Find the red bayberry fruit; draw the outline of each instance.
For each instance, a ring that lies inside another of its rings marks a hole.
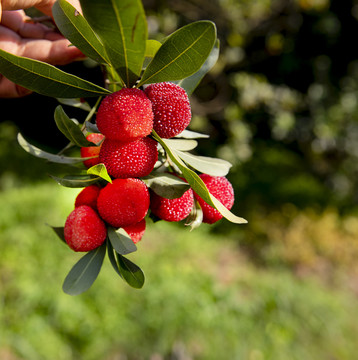
[[[85,187],[77,196],[75,200],[75,207],[78,207],[82,205],[87,205],[94,209],[95,210],[97,210],[97,199],[101,188],[97,185],[92,185]]]
[[[90,133],[86,138],[87,140],[97,144],[97,146],[83,147],[82,147],[80,151],[82,159],[83,158],[96,156],[95,158],[89,159],[84,161],[84,165],[88,168],[98,164],[99,160],[98,156],[100,151],[101,146],[99,145],[104,138],[104,135],[99,133]]]
[[[190,213],[193,207],[194,203],[194,198],[192,189],[190,187],[182,196],[178,198],[170,199],[165,198],[158,195],[152,191],[150,193],[150,208],[153,214],[163,220],[171,222],[176,221],[180,221],[187,217]]]
[[[128,142],[116,141],[118,140],[105,139],[101,147],[99,158],[101,163],[104,163],[109,174],[116,178],[130,178],[147,176],[153,169],[158,157],[157,142],[148,137],[139,140]]]
[[[169,82],[165,82],[163,83],[158,83],[152,84],[145,88],[145,92],[152,103],[152,107],[154,115],[154,119],[153,128],[161,138],[170,138],[179,134],[189,125],[191,118],[191,109],[188,97],[184,89],[177,85]]]
[[[101,190],[97,200],[97,207],[101,218],[113,227],[124,227],[135,224],[142,220],[147,213],[149,206],[149,192],[144,182],[138,179],[129,178],[127,179],[116,179],[111,183],[108,184]]]
[[[105,241],[107,234],[107,230],[105,224],[94,209],[86,205],[81,205],[83,206],[76,207],[69,215],[66,220],[64,228],[64,236],[66,241],[70,248],[77,252],[85,252],[90,251],[100,246]]]
[[[231,183],[227,179],[226,177],[216,177],[205,174],[201,174],[200,177],[205,184],[209,192],[218,200],[229,210],[232,208],[234,201],[234,191]],[[193,194],[201,206],[203,213],[203,223],[213,224],[223,217],[221,213],[208,204],[201,198],[195,193]]]
[[[144,219],[139,222],[135,224],[124,227],[123,228],[128,234],[134,243],[138,243],[140,241],[144,234],[146,227],[146,223],[145,219]]]
[[[104,98],[99,107],[97,113],[96,121],[98,129],[108,138],[123,141],[132,141],[146,136],[151,133],[153,126],[153,118],[152,105],[150,101],[142,90],[133,88],[124,88],[109,95]]]

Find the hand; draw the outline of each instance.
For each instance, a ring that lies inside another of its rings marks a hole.
[[[80,59],[85,57],[77,48],[70,46],[70,42],[57,32],[49,28],[42,24],[31,22],[31,18],[28,17],[23,10],[18,10],[14,11],[3,11],[0,26],[0,48],[15,55],[27,57],[46,62],[53,65],[64,65]],[[27,7],[35,6],[46,14],[50,14],[54,1],[48,0],[43,1],[37,0],[21,0],[17,1],[13,0],[0,0],[4,10],[17,8],[22,6]],[[21,97],[32,92],[15,84],[0,74],[0,97],[8,98]],[[78,8],[74,1],[71,3]]]

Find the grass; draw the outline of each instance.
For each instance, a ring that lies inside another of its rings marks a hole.
[[[0,358],[35,360],[50,359],[62,360],[169,359],[238,359],[243,360],[280,359],[353,359],[356,355],[358,327],[354,314],[358,306],[358,299],[346,291],[325,286],[313,278],[299,279],[285,269],[259,268],[245,258],[234,241],[210,234],[207,226],[192,232],[182,226],[162,222],[150,224],[137,252],[130,257],[145,271],[146,282],[142,290],[131,289],[114,273],[107,259],[97,280],[89,291],[74,298],[61,292],[61,284],[68,271],[81,255],[74,253],[63,244],[46,224],[61,226],[73,206],[74,198],[78,191],[60,187],[51,181],[19,187],[9,187],[0,194],[1,211],[0,216]]]

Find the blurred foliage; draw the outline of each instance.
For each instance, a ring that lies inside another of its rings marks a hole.
[[[351,359],[355,358],[358,328],[353,314],[358,305],[357,298],[340,287],[330,288],[314,279],[301,280],[283,269],[260,269],[248,261],[233,241],[208,234],[208,228],[190,234],[189,229],[174,232],[172,224],[161,222],[149,225],[145,236],[139,245],[139,251],[132,255],[145,272],[147,280],[145,287],[139,291],[127,286],[114,275],[107,258],[98,280],[88,292],[76,297],[65,295],[60,288],[63,278],[79,254],[75,254],[61,242],[46,224],[61,226],[66,215],[71,211],[78,189],[67,189],[48,183],[9,188],[0,193],[0,201],[7,210],[0,212],[0,358],[13,360],[72,359],[84,360],[199,359],[222,359],[224,349],[226,359],[329,359]]]
[[[356,1],[346,1],[343,6],[338,0],[269,0],[261,1],[215,0],[208,3],[201,0],[166,1],[148,0],[144,3],[150,15],[150,27],[153,34],[167,34],[177,25],[204,18],[214,20],[218,27],[218,36],[221,41],[221,53],[219,61],[197,90],[192,100],[194,117],[192,127],[197,130],[210,131],[211,139],[200,151],[207,154],[216,153],[235,164],[230,178],[234,183],[240,207],[252,210],[260,206],[269,207],[280,206],[288,201],[302,208],[313,205],[324,208],[328,205],[337,206],[341,212],[353,210],[357,202],[357,187],[358,154],[356,145],[358,138],[358,91],[358,51],[345,40],[358,31],[358,5]]]

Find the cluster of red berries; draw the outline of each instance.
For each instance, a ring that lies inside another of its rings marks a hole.
[[[158,218],[167,221],[180,221],[188,217],[195,205],[195,199],[199,204],[203,213],[203,222],[211,224],[223,217],[218,211],[206,203],[190,188],[180,198],[168,199],[160,196],[148,188],[140,178],[147,176],[152,172],[158,160],[158,144],[150,135],[153,129],[161,138],[171,138],[179,134],[189,125],[191,118],[190,102],[184,89],[173,83],[166,82],[148,85],[145,90],[124,88],[104,98],[97,111],[96,124],[100,133],[90,133],[86,139],[98,145],[81,148],[81,157],[93,157],[83,162],[87,168],[103,162],[113,181],[102,186],[96,184],[84,188],[78,195],[75,202],[75,207],[66,220],[64,231],[65,240],[74,251],[90,251],[101,245],[107,238],[107,226],[124,229],[135,243],[142,239],[146,225],[145,218],[149,211]],[[215,177],[205,174],[199,175],[210,192],[230,210],[233,205],[234,197],[232,185],[225,177]]]

